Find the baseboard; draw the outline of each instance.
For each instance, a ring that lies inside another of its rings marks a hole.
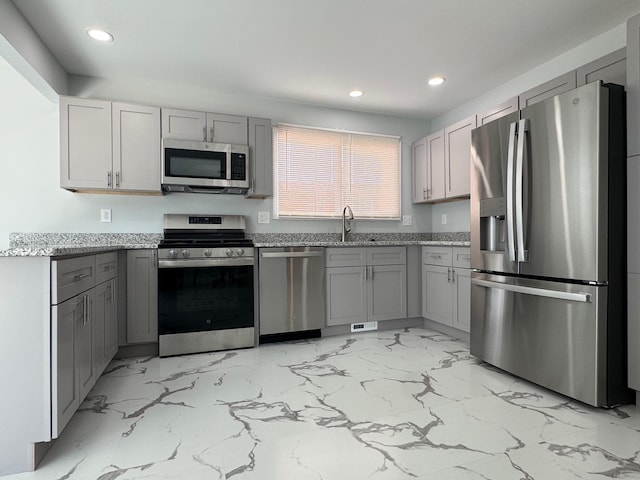
[[[382,321],[378,321],[378,331],[383,330],[389,330],[402,328],[417,327],[423,326],[423,318],[410,318],[408,319],[399,319]],[[351,335],[351,324],[344,325],[339,325],[326,327],[321,330],[323,337],[341,335]],[[360,334],[359,333],[352,333],[355,335]]]
[[[157,356],[159,351],[158,347],[158,343],[149,343],[145,344],[141,344],[129,345],[120,346],[116,355],[115,356],[116,359],[123,359],[139,357],[153,356]]]

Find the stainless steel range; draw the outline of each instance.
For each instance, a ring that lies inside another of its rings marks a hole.
[[[253,242],[245,236],[245,220],[243,216],[229,215],[207,215],[165,214],[164,219],[164,237],[158,249],[158,310],[159,354],[165,356],[248,347],[255,346],[254,278],[255,264]]]

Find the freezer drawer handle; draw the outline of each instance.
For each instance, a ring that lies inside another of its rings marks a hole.
[[[325,252],[319,251],[315,252],[262,252],[261,255],[264,258],[292,258],[319,257],[323,256]]]
[[[513,292],[565,300],[587,303],[591,302],[591,295],[587,293],[575,293],[555,291],[531,287],[514,285],[478,279],[472,279],[471,283],[480,287],[495,288]]]

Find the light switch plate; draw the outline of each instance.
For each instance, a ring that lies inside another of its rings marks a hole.
[[[402,225],[404,226],[408,226],[412,225],[412,216],[410,215],[403,215],[402,218]]]
[[[447,224],[447,214],[442,214],[441,219],[441,224]]]
[[[102,223],[111,223],[112,219],[112,213],[111,209],[101,209],[101,214],[100,218]]]
[[[258,214],[258,224],[266,224],[270,223],[270,212],[266,211],[259,211]]]

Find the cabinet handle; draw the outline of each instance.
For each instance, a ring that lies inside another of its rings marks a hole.
[[[115,285],[116,281],[112,279],[111,284],[111,302],[115,307],[116,301],[116,283]]]
[[[115,176],[116,180],[116,188],[119,188],[120,186],[120,172],[116,172]]]
[[[427,199],[428,197],[428,190],[425,188],[423,188],[423,199]]]
[[[86,325],[87,312],[88,308],[88,297],[85,295],[83,295],[83,309],[82,324],[85,325]]]
[[[214,140],[214,128],[213,124],[210,128],[210,141],[213,142]]]
[[[113,172],[109,171],[107,173],[107,185],[110,189],[112,186],[112,173]]]
[[[439,255],[431,254],[430,257],[436,259],[441,259],[442,257],[442,255]]]
[[[87,294],[89,309],[88,307],[87,318],[87,323],[90,323],[91,321],[92,304],[92,300]]]
[[[85,273],[83,274],[79,274],[75,275],[73,281],[76,282],[81,280],[85,278],[90,276],[90,273]]]
[[[155,249],[153,252],[153,262],[154,266],[158,266],[157,252]]]
[[[374,279],[374,272],[373,267],[367,267],[370,269],[369,276],[371,281],[375,280]]]
[[[207,129],[205,124],[203,127],[203,141],[207,142]]]
[[[448,283],[451,282],[451,270],[452,269],[448,268],[448,277],[447,279]]]
[[[457,275],[454,269],[452,267],[452,283],[455,283],[456,281],[456,275]]]

